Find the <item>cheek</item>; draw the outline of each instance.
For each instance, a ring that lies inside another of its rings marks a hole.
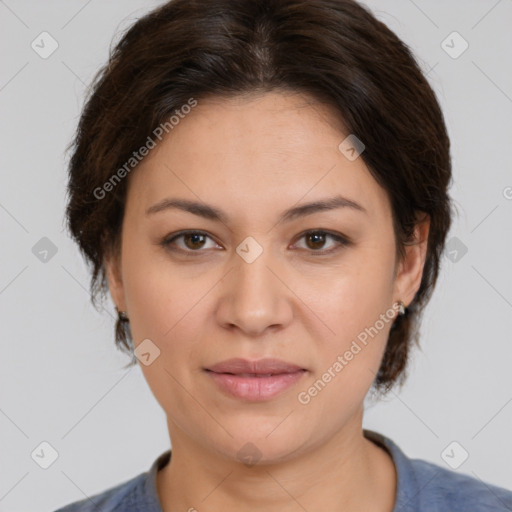
[[[123,261],[124,284],[127,307],[130,312],[130,328],[136,349],[145,340],[149,339],[156,347],[157,357],[148,367],[141,363],[141,368],[158,401],[163,405],[180,399],[181,394],[178,382],[189,387],[193,372],[200,366],[201,356],[209,335],[208,322],[212,321],[211,313],[206,310],[208,306],[208,293],[219,279],[216,273],[194,271],[192,264],[189,270],[171,264],[168,259],[157,250],[137,244],[129,245],[127,236],[126,250]]]
[[[317,348],[323,367],[318,370],[322,374],[329,370],[338,377],[332,381],[355,392],[358,386],[364,388],[370,384],[378,370],[395,313],[391,308],[393,299],[393,267],[394,261],[392,249],[378,251],[369,246],[367,251],[361,251],[351,264],[344,268],[344,274],[338,279],[332,279],[328,285],[328,292],[321,295],[314,309],[319,312],[322,319],[332,332],[321,340]],[[333,367],[338,360],[338,356],[342,356],[342,370],[336,364],[337,373]],[[337,388],[336,384],[330,387]]]
[[[373,323],[391,306],[393,290],[393,270],[394,260],[392,249],[381,245],[380,250],[376,244],[368,245],[351,254],[343,265],[324,281],[323,291],[318,290],[316,294],[318,298],[318,311],[325,315],[333,325],[333,330],[345,338],[348,334],[353,335],[363,328]]]
[[[186,287],[182,277],[176,273],[180,271],[166,260],[164,252],[159,248],[144,242],[141,235],[137,241],[134,234],[127,233],[124,240],[122,264],[124,289],[127,308],[130,312],[130,324],[135,345],[145,338],[153,339],[160,345],[172,332],[180,318],[184,317],[191,306],[192,292]]]

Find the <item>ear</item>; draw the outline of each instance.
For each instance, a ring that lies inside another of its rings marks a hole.
[[[429,229],[430,229],[430,218],[427,214],[423,214],[423,216],[418,218],[414,231],[412,244],[405,247],[406,255],[403,261],[399,263],[395,280],[394,293],[395,301],[402,300],[407,307],[413,300],[421,284],[427,250]]]
[[[113,250],[105,256],[104,263],[110,294],[115,305],[120,311],[126,311],[126,306],[124,294],[124,288],[122,279],[120,255]]]

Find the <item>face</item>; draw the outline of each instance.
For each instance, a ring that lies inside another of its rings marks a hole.
[[[329,108],[299,95],[268,93],[262,96],[201,101],[144,160],[129,178],[120,261],[107,260],[110,291],[117,306],[127,312],[136,349],[147,354],[141,368],[154,395],[167,415],[173,449],[182,442],[236,461],[252,450],[262,462],[284,460],[309,451],[359,424],[362,403],[379,368],[398,299],[408,304],[419,287],[424,259],[422,246],[409,248],[407,260],[397,261],[391,211],[388,195],[373,178],[361,158],[350,158],[338,148],[347,135]],[[277,373],[272,377],[253,376],[245,367],[210,368],[234,357],[251,362],[272,357],[293,366],[286,368],[261,366],[260,373]],[[305,204],[325,202],[321,208]]]

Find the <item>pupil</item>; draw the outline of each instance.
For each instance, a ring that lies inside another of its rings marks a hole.
[[[323,234],[313,234],[309,235],[310,239],[315,239],[315,241],[313,243],[314,248],[318,248],[318,246],[322,246],[324,242],[324,239],[325,235]]]
[[[191,248],[198,248],[198,246],[195,244],[199,241],[197,240],[205,237],[204,236],[199,234],[191,234],[193,235],[188,235],[188,240],[192,239]],[[202,245],[200,239],[199,242],[199,247],[201,247]]]

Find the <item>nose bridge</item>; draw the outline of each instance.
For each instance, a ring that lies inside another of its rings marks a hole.
[[[273,299],[280,290],[276,290],[276,276],[268,269],[276,266],[276,261],[271,261],[270,250],[264,251],[253,260],[247,260],[239,256],[241,260],[237,265],[236,274],[237,274],[235,288],[238,288],[238,293],[242,298],[251,300],[256,299],[259,301]]]
[[[284,325],[291,319],[291,306],[287,297],[287,289],[275,274],[279,274],[277,259],[273,258],[271,250],[266,250],[254,239],[248,238],[237,247],[236,252],[233,256],[237,259],[234,270],[230,273],[230,277],[223,295],[223,304],[219,310],[221,315],[219,319],[222,323],[235,325],[247,333],[257,334],[263,331],[269,326]]]

